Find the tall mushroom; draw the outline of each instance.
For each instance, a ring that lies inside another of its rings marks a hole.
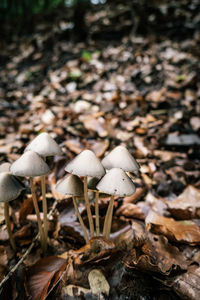
[[[73,202],[77,216],[78,218],[84,234],[84,237],[87,243],[88,243],[89,240],[87,231],[82,218],[79,212],[77,202],[77,197],[79,196],[83,196],[84,194],[84,189],[82,181],[80,180],[78,176],[70,174],[67,174],[63,179],[59,180],[56,186],[57,193],[58,192],[62,194],[72,195]]]
[[[44,132],[40,134],[36,137],[36,138],[32,140],[28,146],[26,147],[25,152],[29,150],[31,150],[37,153],[41,156],[42,156],[45,161],[46,157],[51,156],[62,154],[62,152],[60,148],[53,138],[48,134],[49,133]],[[46,190],[45,179],[45,175],[42,175],[41,178],[42,199],[43,208],[44,222],[44,230],[45,240],[49,239],[48,238],[48,230],[47,209]]]
[[[125,196],[132,195],[135,191],[135,187],[132,181],[122,169],[118,168],[113,168],[107,172],[105,176],[101,179],[97,185],[98,189],[103,192],[111,195],[110,203],[109,204],[106,215],[104,223],[103,231],[103,235],[107,238],[109,238],[110,231],[112,222],[112,217],[114,201],[114,196],[120,196],[124,197]]]
[[[139,170],[139,165],[132,155],[129,152],[126,147],[120,145],[113,149],[102,161],[102,163],[105,169],[120,168],[127,172],[133,172]]]
[[[30,179],[30,184],[34,206],[37,217],[38,225],[40,236],[42,248],[45,253],[46,246],[47,240],[46,242],[42,226],[42,222],[40,216],[37,199],[36,197],[34,184],[33,177],[41,176],[49,173],[50,171],[49,167],[48,166],[42,158],[35,152],[30,150],[30,151],[25,152],[21,157],[12,164],[10,170],[13,175],[24,177],[29,177]]]
[[[5,220],[9,237],[11,245],[14,251],[16,251],[16,247],[14,239],[12,233],[9,215],[9,201],[16,199],[20,194],[24,188],[20,182],[12,175],[8,172],[1,172],[0,175],[0,202],[4,202],[4,212]]]
[[[77,156],[66,166],[65,170],[70,173],[80,176],[84,176],[84,195],[87,212],[89,224],[90,229],[91,237],[94,237],[94,226],[90,207],[88,195],[87,180],[88,176],[100,178],[105,174],[105,171],[100,161],[99,160],[91,150],[84,150]]]

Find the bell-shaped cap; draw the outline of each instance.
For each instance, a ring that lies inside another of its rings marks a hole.
[[[4,162],[6,163],[2,163],[0,166],[0,172],[10,172],[10,168],[11,164],[8,162]]]
[[[107,194],[119,196],[127,196],[132,195],[135,191],[135,186],[132,181],[122,169],[118,168],[113,168],[107,172],[105,176],[101,179],[97,185],[97,189]]]
[[[66,166],[65,170],[70,173],[80,176],[88,176],[101,178],[105,173],[104,167],[102,165],[100,161],[91,150],[84,150],[77,156]]]
[[[18,159],[11,165],[10,170],[13,175],[25,177],[33,177],[45,175],[45,174],[50,173],[50,170],[48,166],[45,162],[40,156],[40,155],[35,152],[30,150],[26,152]]]
[[[62,194],[77,196],[83,196],[84,192],[83,182],[82,182],[78,176],[71,174],[67,174],[63,179],[59,180],[56,186],[56,191]]]
[[[25,152],[29,150],[31,150],[38,153],[39,155],[44,157],[57,155],[62,154],[62,152],[60,148],[53,138],[48,134],[48,133],[44,132],[40,134],[30,142],[30,144],[26,147]]]
[[[20,182],[12,175],[8,172],[4,172],[0,173],[0,202],[8,202],[17,198],[20,194],[24,188]]]
[[[129,172],[133,172],[139,169],[139,165],[138,164],[134,158],[125,147],[121,146],[118,146],[112,150],[102,161],[102,163],[105,169],[109,169],[108,170],[116,167],[119,168],[123,169],[125,171]]]

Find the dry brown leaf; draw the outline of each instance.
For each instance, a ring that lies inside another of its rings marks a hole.
[[[182,220],[187,219],[198,218],[200,215],[200,190],[195,188],[195,187],[189,185],[183,192],[182,194],[181,194],[174,200],[166,202],[167,206],[168,204],[168,209],[175,218]]]
[[[151,210],[148,214],[145,221],[147,229],[152,232],[154,233],[161,234],[165,235],[169,240],[177,242],[184,243],[196,244],[200,243],[200,230],[198,226],[193,222],[189,221],[175,221],[174,219],[161,216]]]
[[[32,197],[31,195],[27,195],[27,197],[22,204],[20,208],[19,215],[19,222],[23,224],[26,220],[27,215],[31,214],[33,211],[33,202]]]
[[[43,300],[45,299],[47,295],[49,290],[55,285],[66,268],[66,260],[63,259],[55,256],[49,256],[51,257],[47,257],[40,260],[34,265],[28,269],[28,287],[32,298],[30,299],[37,300]]]

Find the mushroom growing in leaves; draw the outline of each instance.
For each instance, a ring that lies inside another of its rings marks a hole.
[[[99,160],[91,150],[84,150],[77,156],[66,166],[65,170],[70,173],[80,176],[84,176],[84,195],[87,212],[89,224],[90,229],[91,237],[94,237],[94,226],[88,197],[87,178],[88,176],[100,178],[105,174],[105,172],[104,168]]]
[[[122,169],[118,168],[113,168],[107,172],[105,176],[101,179],[97,185],[98,189],[103,192],[111,195],[110,203],[109,204],[106,215],[104,223],[103,231],[103,235],[107,238],[109,238],[110,231],[112,222],[112,217],[114,201],[114,196],[123,196],[121,197],[132,195],[135,191],[135,187],[132,181],[128,176]]]
[[[34,184],[33,177],[41,176],[49,173],[50,171],[49,167],[48,166],[42,158],[35,152],[30,150],[30,151],[25,152],[21,157],[12,164],[10,170],[13,175],[24,177],[29,177],[30,179],[30,184],[34,206],[37,217],[39,231],[40,235],[41,243],[43,250],[44,251],[45,251],[47,242],[45,239],[43,230],[42,226],[42,222],[40,216],[37,199],[36,197]]]
[[[112,150],[102,161],[102,163],[105,169],[120,168],[127,172],[133,172],[139,170],[139,165],[132,155],[129,152],[126,147],[122,146],[118,146]]]
[[[46,157],[63,154],[60,148],[53,138],[48,134],[49,133],[44,132],[40,134],[36,137],[36,138],[32,140],[28,146],[26,147],[25,152],[31,150],[37,153],[41,156],[42,156],[45,161]],[[42,175],[41,178],[42,199],[43,208],[44,222],[44,229],[45,241],[47,241],[48,237],[48,230],[47,209],[46,190],[45,179],[45,175]],[[45,248],[47,245],[46,243]]]
[[[84,237],[87,243],[88,243],[89,240],[87,231],[82,218],[79,212],[77,202],[77,197],[79,196],[83,196],[84,194],[84,190],[82,181],[80,180],[78,176],[70,174],[67,174],[63,179],[59,180],[56,186],[57,193],[58,192],[62,194],[71,195],[72,195],[73,202],[77,216],[81,225],[84,235]]]
[[[20,194],[24,188],[20,182],[12,175],[8,172],[1,172],[0,175],[0,202],[4,202],[4,212],[5,220],[10,241],[12,247],[14,251],[16,251],[16,247],[14,239],[12,234],[10,221],[9,214],[9,201],[16,199]]]

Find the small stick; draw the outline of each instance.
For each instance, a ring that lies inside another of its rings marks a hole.
[[[8,233],[11,245],[14,251],[16,252],[16,246],[12,233],[10,220],[9,215],[9,206],[8,202],[5,202],[4,205],[4,211],[5,221],[7,228]]]
[[[46,193],[45,176],[44,174],[42,177],[41,175],[41,181],[42,197],[43,213],[43,217],[44,217],[43,221],[44,227],[44,247],[45,253],[47,248],[48,232],[48,228],[47,211],[47,206]]]
[[[112,221],[112,216],[111,214],[113,209],[114,199],[114,195],[112,195],[110,201],[107,211],[104,223],[103,232],[103,236],[105,236],[106,238],[107,234],[109,225],[109,219],[111,215],[111,219]]]
[[[82,218],[79,212],[76,200],[76,196],[72,196],[73,202],[77,216],[78,218],[83,231],[85,240],[86,240],[86,244],[87,243],[89,242],[89,238],[87,232],[87,231]]]
[[[94,227],[91,211],[89,201],[88,195],[87,182],[87,176],[85,176],[84,179],[84,195],[86,206],[87,213],[88,217],[89,224],[91,237],[94,237]]]
[[[45,246],[44,239],[44,234],[42,226],[42,221],[41,221],[39,209],[35,193],[35,189],[33,179],[34,178],[30,177],[30,185],[32,194],[33,202],[37,218],[38,223],[38,227],[40,235],[41,245],[44,252],[45,250],[44,244]]]
[[[98,203],[99,199],[99,191],[96,191],[95,203],[95,207],[96,223],[96,236],[99,236],[100,235],[100,231],[99,218],[99,207]]]

